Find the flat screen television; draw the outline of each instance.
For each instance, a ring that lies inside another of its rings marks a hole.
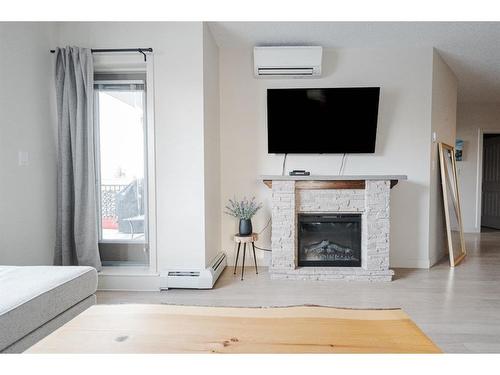
[[[267,98],[268,153],[374,153],[376,136],[380,87],[363,87],[361,88],[319,88],[267,89]]]

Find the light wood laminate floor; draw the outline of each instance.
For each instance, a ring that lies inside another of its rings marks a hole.
[[[468,255],[462,264],[455,269],[450,269],[446,258],[430,270],[414,269],[396,269],[396,279],[389,283],[378,283],[331,281],[327,282],[311,281],[271,280],[264,267],[257,276],[252,268],[246,269],[244,281],[240,281],[239,275],[234,276],[232,267],[226,268],[213,290],[172,290],[161,292],[97,292],[98,304],[137,303],[154,303],[215,306],[284,306],[310,304],[339,307],[364,308],[402,308],[444,352],[500,352],[500,231],[466,235]]]

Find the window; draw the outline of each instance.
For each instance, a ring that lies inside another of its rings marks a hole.
[[[147,94],[146,73],[96,73],[94,79],[94,111],[96,130],[97,179],[99,220],[99,249],[103,266],[135,266],[150,267],[150,232],[148,158]]]

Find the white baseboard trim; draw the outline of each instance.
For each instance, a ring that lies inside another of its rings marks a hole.
[[[140,275],[108,275],[99,275],[98,280],[98,291],[160,291],[160,277],[158,274]]]
[[[390,268],[414,268],[429,269],[430,267],[430,260],[428,259],[416,258],[399,258],[393,257],[391,254],[390,259]]]
[[[479,233],[481,232],[480,228],[470,227],[468,228],[464,228],[464,233],[472,233],[474,234]]]

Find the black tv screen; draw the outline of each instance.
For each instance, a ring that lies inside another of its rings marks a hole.
[[[268,153],[375,153],[375,146],[380,88],[376,87],[365,87],[361,88],[333,88],[267,89],[267,98]]]

